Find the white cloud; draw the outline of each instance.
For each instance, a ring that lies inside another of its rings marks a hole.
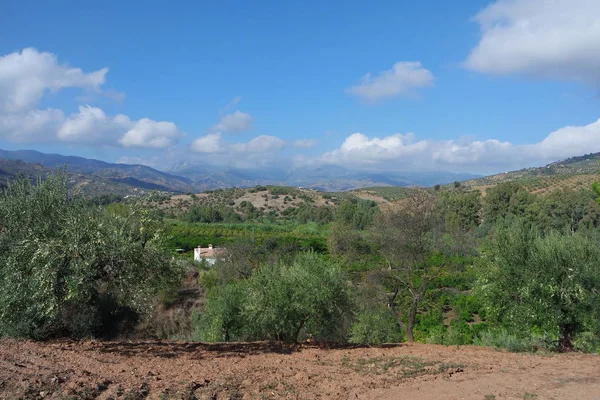
[[[318,142],[317,140],[313,139],[298,139],[293,142],[293,146],[297,148],[311,148],[315,146]]]
[[[104,84],[108,68],[103,68],[95,72],[85,73],[79,68],[72,68],[66,65],[59,64],[55,55],[47,52],[40,52],[32,48],[27,48],[19,52],[14,52],[0,57],[0,112],[21,112],[34,108],[47,91],[57,91],[63,88],[72,87],[77,87],[89,90],[99,90],[100,86]]]
[[[274,136],[264,135],[258,136],[247,142],[230,143],[223,141],[221,133],[214,133],[198,138],[192,143],[191,148],[194,152],[201,153],[227,153],[231,155],[250,154],[264,154],[272,151],[282,149],[285,145],[285,141]]]
[[[131,125],[130,119],[126,115],[107,116],[105,112],[100,108],[88,106],[79,106],[79,112],[72,114],[66,118],[58,130],[56,136],[61,141],[75,143],[96,145],[111,144],[116,143]]]
[[[281,139],[274,136],[262,135],[256,137],[247,142],[243,142],[231,143],[224,140],[222,134],[218,133],[212,133],[194,140],[190,148],[193,152],[202,157],[202,162],[214,165],[233,165],[239,168],[254,168],[271,164],[275,160],[277,160],[281,150],[285,147],[286,143]]]
[[[246,143],[236,143],[230,146],[232,150],[237,153],[252,153],[259,154],[266,153],[277,150],[281,149],[285,146],[285,142],[281,139],[274,136],[265,135],[261,135],[254,138]]]
[[[371,77],[370,73],[366,74],[363,78],[361,83],[346,90],[347,93],[358,96],[369,101],[375,101],[400,95],[412,95],[415,89],[432,86],[434,81],[433,74],[428,70],[422,67],[420,62],[397,62],[391,69],[380,72],[376,77]]]
[[[221,133],[214,133],[201,137],[197,139],[192,143],[191,148],[194,152],[201,153],[219,153],[223,151],[221,143]]]
[[[223,116],[218,124],[215,125],[210,129],[214,132],[234,133],[238,133],[243,131],[249,129],[253,120],[252,116],[250,114],[242,112],[238,110],[233,113]]]
[[[108,116],[100,108],[88,106],[79,106],[79,112],[68,117],[57,132],[58,139],[66,142],[77,143],[96,144],[114,146],[145,148],[165,148],[175,143],[181,135],[175,124],[171,122],[159,122],[146,118],[135,121],[124,115]]]
[[[161,121],[157,122],[147,118],[142,118],[131,127],[119,141],[124,147],[155,148],[164,148],[170,146],[176,142],[180,136],[180,134],[175,124],[171,122]]]
[[[55,134],[64,120],[64,113],[60,110],[50,108],[45,110],[32,110],[28,112],[15,114],[0,115],[0,137],[12,142],[23,143],[27,143],[43,141],[44,142],[56,140]]]
[[[515,144],[492,139],[480,141],[469,138],[442,140],[417,140],[414,134],[396,134],[381,138],[371,138],[361,133],[355,133],[347,137],[340,148],[322,155],[320,162],[365,169],[407,171],[412,170],[444,170],[479,172],[497,172],[505,170],[522,168],[524,166],[540,165],[569,157],[600,151],[600,120],[585,126],[570,126],[559,129],[551,133],[541,142],[530,144]]]
[[[582,81],[598,85],[600,80],[600,0],[498,0],[484,9],[473,18],[480,25],[482,34],[479,42],[469,55],[465,64],[467,68],[484,73],[501,74],[511,74],[515,73],[539,77],[546,77]]]
[[[88,106],[80,106],[78,112],[65,117],[62,111],[54,109],[40,110],[33,110],[26,112],[0,115],[0,137],[13,142],[62,142],[79,144],[146,148],[162,148],[167,147],[175,143],[181,135],[174,123],[170,122],[158,122],[145,118],[135,121],[124,115],[109,116],[100,108]]]

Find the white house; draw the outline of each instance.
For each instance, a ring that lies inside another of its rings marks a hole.
[[[224,257],[224,249],[218,248],[214,248],[210,243],[207,248],[203,248],[199,246],[194,249],[194,261],[204,261],[211,265],[215,264],[217,260]]]

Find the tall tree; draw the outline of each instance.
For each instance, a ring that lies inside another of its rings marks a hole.
[[[387,304],[395,316],[398,324],[405,331],[410,342],[414,341],[414,328],[419,308],[431,287],[432,281],[453,266],[453,255],[455,251],[452,241],[444,232],[444,221],[436,207],[436,199],[433,194],[423,190],[414,193],[402,202],[399,209],[379,215],[370,233],[387,265],[381,272],[382,284],[388,293]]]

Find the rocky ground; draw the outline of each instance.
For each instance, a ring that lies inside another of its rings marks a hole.
[[[376,347],[323,348],[311,345],[291,346],[268,343],[203,344],[176,342],[82,342],[66,341],[42,343],[30,341],[0,340],[0,399],[267,399],[278,398],[301,399],[476,399],[600,399],[600,356],[580,354],[515,354],[471,346],[451,347],[418,344]]]

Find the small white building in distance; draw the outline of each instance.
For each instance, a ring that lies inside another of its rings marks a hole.
[[[199,246],[194,249],[194,260],[199,262],[204,261],[211,265],[215,264],[218,258],[223,258],[225,249],[218,248],[214,248],[210,243],[207,248],[203,248]]]

